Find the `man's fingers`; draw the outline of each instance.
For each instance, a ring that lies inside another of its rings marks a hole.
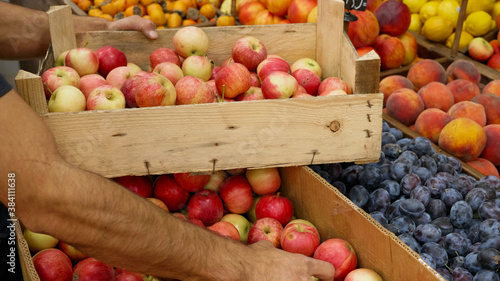
[[[136,15],[133,15],[111,23],[110,24],[108,30],[132,30],[141,31],[147,38],[152,39],[157,39],[158,35],[155,24],[149,20]]]
[[[333,281],[334,279],[335,269],[333,265],[329,263],[324,261],[311,258],[309,262],[309,265],[311,276],[318,278],[323,281]]]

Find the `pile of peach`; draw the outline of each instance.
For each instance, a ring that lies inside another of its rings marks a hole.
[[[456,60],[446,68],[434,60],[424,59],[412,65],[406,77],[399,75],[388,76],[380,81],[380,89],[384,96],[384,112],[433,142],[449,153],[460,159],[484,174],[499,176],[500,160],[500,80],[493,80],[484,86],[480,82],[481,76],[474,64],[465,60]]]

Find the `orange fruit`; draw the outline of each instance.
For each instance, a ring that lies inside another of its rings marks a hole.
[[[96,6],[96,7],[101,5],[102,3],[106,1],[107,0],[94,0],[94,6]]]
[[[126,7],[126,3],[125,0],[113,0],[113,2],[112,2],[117,12],[121,12],[125,11]]]
[[[102,12],[106,14],[111,14],[109,15],[114,16],[117,12],[116,8],[113,3],[114,2],[110,2],[106,4],[103,3],[103,4],[99,6]]]
[[[125,5],[127,8],[131,6],[137,5],[139,4],[139,0],[125,0]]]
[[[148,15],[143,15],[142,18],[146,19],[151,20],[150,16]]]
[[[148,16],[149,14],[151,21],[153,21],[157,26],[164,25],[167,21],[165,17],[165,15],[162,8],[160,4],[156,3],[153,3],[147,6],[147,8]]]
[[[172,13],[174,9],[174,2],[169,0],[168,0],[163,3],[165,3],[164,6],[165,10],[168,12]]]
[[[235,18],[231,16],[227,15],[223,15],[218,18],[216,22],[216,26],[234,26],[235,24]]]
[[[157,26],[156,29],[165,29],[165,26],[163,25],[159,25],[161,26]]]
[[[215,7],[211,4],[206,4],[202,6],[199,11],[200,11],[200,15],[202,15],[206,17],[208,19],[210,19],[214,17],[216,13]]]
[[[100,17],[106,19],[110,21],[113,21],[114,20],[113,16],[109,15],[111,14],[104,13],[99,16]]]
[[[153,3],[155,3],[158,1],[156,0],[140,0],[140,3],[145,6],[147,6]]]
[[[185,19],[184,21],[183,19],[182,26],[186,26],[196,24],[197,22],[191,19]]]
[[[172,13],[169,17],[167,23],[167,25],[169,28],[173,28],[181,26],[182,22],[182,18],[179,14],[175,13]]]
[[[177,13],[183,17],[185,16],[188,8],[186,4],[183,2],[179,0],[174,2],[173,11],[175,13]]]
[[[88,12],[88,15],[94,17],[98,17],[104,13],[99,9],[97,8],[90,8]]]
[[[77,4],[79,8],[86,12],[88,12],[89,9],[92,4],[93,3],[89,0],[77,0]]]
[[[125,17],[131,16],[134,15],[142,16],[145,14],[145,10],[143,6],[139,5],[133,5],[135,6],[131,6],[127,7],[125,11],[124,12]]]

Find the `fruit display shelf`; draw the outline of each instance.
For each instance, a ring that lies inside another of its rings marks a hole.
[[[380,59],[373,51],[360,59],[343,30],[344,1],[336,0],[319,1],[319,23],[261,26],[203,27],[211,43],[207,55],[217,65],[230,56],[233,43],[244,36],[250,35],[260,39],[266,46],[269,54],[277,54],[289,62],[306,57],[314,58],[322,67],[324,77],[334,76],[343,79],[352,87],[354,95],[297,99],[265,100],[248,102],[218,103],[63,113],[49,113],[40,76],[22,71],[18,75],[16,81],[18,92],[38,113],[54,134],[60,152],[68,161],[83,168],[109,177],[180,172],[205,172],[242,167],[276,167],[350,161],[364,163],[376,161],[380,153],[383,96],[378,89]],[[149,40],[140,33],[133,31],[100,31],[75,34],[64,22],[72,16],[69,6],[55,6],[48,13],[52,36],[52,48],[39,73],[54,65],[54,55],[78,46],[95,49],[109,44],[125,53],[129,61],[137,64],[144,69],[148,69],[149,53],[160,47],[172,47],[172,38],[176,30],[159,30],[159,39]]]
[[[439,281],[443,279],[433,270],[414,252],[394,235],[382,227],[366,213],[354,204],[337,190],[308,167],[302,166],[280,168],[281,182],[280,193],[291,201],[294,207],[294,215],[299,218],[305,219],[313,223],[317,228],[323,241],[332,238],[341,238],[349,241],[356,251],[359,267],[366,267],[372,269],[381,275],[384,281],[413,280]],[[33,265],[27,245],[20,228],[18,228],[17,235],[23,271],[26,281],[39,280]]]

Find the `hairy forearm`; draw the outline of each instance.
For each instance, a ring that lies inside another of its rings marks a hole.
[[[175,218],[153,204],[111,181],[92,173],[81,170],[62,160],[58,153],[53,137],[43,122],[21,99],[16,93],[12,92],[0,99],[0,154],[3,158],[0,162],[0,175],[5,179],[0,182],[0,198],[3,203],[7,204],[7,173],[16,173],[16,214],[27,227],[33,231],[50,234],[76,247],[90,256],[114,266],[154,275],[170,277],[183,280],[245,280],[240,271],[246,269],[241,265],[250,254],[251,249],[241,243],[221,237],[202,228]]]
[[[34,10],[20,6],[10,4],[0,1],[0,47],[0,59],[19,59],[19,60],[39,57],[43,57],[48,49],[50,42],[50,34],[48,16],[46,12]],[[96,30],[104,30],[110,22],[106,19],[90,17],[73,16],[73,21],[75,32],[80,32]]]

